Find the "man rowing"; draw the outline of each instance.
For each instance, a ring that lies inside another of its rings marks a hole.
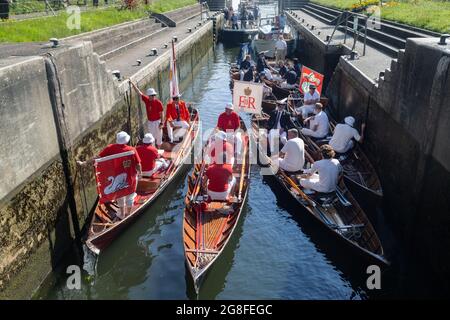
[[[349,116],[344,119],[344,124],[337,124],[334,130],[333,135],[329,143],[337,153],[345,153],[353,148],[354,144],[353,139],[360,143],[362,143],[364,139],[365,123],[361,124],[361,136],[359,133],[354,127],[355,119],[351,116]]]
[[[137,175],[141,175],[142,171],[141,163],[141,159],[138,153],[134,147],[128,145],[130,137],[126,132],[122,131],[117,133],[116,138],[116,143],[109,145],[105,148],[95,157],[86,161],[77,161],[78,164],[82,166],[89,165],[93,165],[95,160],[96,159],[131,151],[134,152],[132,157],[135,170],[133,174]],[[117,204],[120,209],[120,214],[118,217],[122,219],[126,217],[131,211],[136,195],[135,189],[131,194],[116,199]]]
[[[145,95],[132,81],[131,83],[133,87],[140,96],[142,100],[145,104],[148,121],[147,120],[148,131],[156,140],[156,146],[160,149],[162,142],[162,128],[164,123],[163,116],[163,105],[161,101],[156,98],[157,92],[152,88],[148,88]]]
[[[327,114],[323,110],[323,105],[320,103],[316,103],[314,109],[314,116],[308,118],[304,120],[304,124],[309,123],[309,128],[302,128],[301,132],[305,135],[318,139],[322,139],[326,137],[329,131],[329,122]]]
[[[270,117],[268,121],[268,126],[269,134],[268,132],[269,144],[271,154],[279,152],[275,148],[275,143],[276,139],[280,139],[282,144],[285,145],[287,141],[287,134],[288,130],[294,127],[294,125],[291,120],[290,115],[285,109],[283,104],[278,104],[277,109],[271,112]]]
[[[333,149],[330,145],[326,144],[320,147],[320,151],[323,159],[313,163],[310,169],[303,170],[305,173],[300,180],[300,183],[304,188],[323,193],[328,193],[336,191],[340,176],[342,172],[342,167],[337,159],[334,159],[335,153]]]
[[[185,102],[180,99],[181,95],[177,94],[178,95],[173,96],[171,101],[167,104],[166,116],[167,128],[167,132],[169,137],[170,143],[174,144],[174,139],[178,140],[183,137],[189,127],[190,119],[190,115],[187,107],[186,106]]]
[[[154,143],[155,143],[155,139],[151,133],[145,134],[141,144],[136,147],[137,152],[141,160],[142,170],[141,177],[150,177],[154,174],[160,170],[164,170],[168,167],[168,163],[165,159],[161,158],[157,148],[155,148]]]
[[[284,170],[290,172],[296,172],[303,169],[304,163],[304,144],[303,139],[299,138],[297,129],[288,129],[288,140],[280,152],[279,163],[279,167]]]
[[[227,139],[230,143],[234,142],[237,154],[239,155],[241,151],[242,145],[242,139],[240,129],[240,119],[238,114],[234,111],[234,107],[232,103],[227,103],[225,107],[225,112],[219,115],[217,126],[217,129],[223,131],[227,134]]]

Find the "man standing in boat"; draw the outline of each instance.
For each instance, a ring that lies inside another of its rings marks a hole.
[[[280,34],[275,44],[275,54],[276,60],[277,62],[285,60],[287,51],[287,44],[283,37],[284,36]]]
[[[329,143],[332,148],[338,153],[345,153],[353,148],[354,144],[353,139],[360,143],[362,143],[364,139],[365,123],[361,124],[361,135],[354,127],[355,119],[351,116],[349,116],[344,119],[344,124],[337,124],[334,130],[333,135]]]
[[[99,153],[98,156],[86,161],[76,161],[81,166],[90,165],[94,164],[95,159],[101,158],[130,151],[134,152],[133,156],[133,161],[135,165],[134,175],[142,175],[141,159],[138,153],[134,147],[128,145],[130,137],[126,132],[122,131],[116,134],[116,144],[110,144]],[[131,194],[116,199],[117,205],[119,206],[121,213],[121,218],[126,217],[131,211],[136,196],[135,189]]]
[[[334,159],[335,153],[333,149],[330,145],[326,144],[320,147],[320,151],[323,159],[313,163],[310,169],[303,170],[305,173],[300,180],[300,185],[307,189],[313,190],[317,192],[328,193],[336,191],[340,175],[342,172],[342,167],[337,159]]]
[[[239,116],[234,110],[233,104],[227,103],[225,107],[225,112],[219,115],[217,126],[217,129],[226,132],[227,136],[227,141],[235,141],[235,146],[236,154],[239,155],[241,151],[242,145],[242,139],[240,129],[240,121]]]
[[[163,105],[161,101],[156,98],[157,92],[153,88],[149,88],[146,92],[146,96],[133,82],[131,82],[132,86],[141,97],[142,101],[145,103],[147,116],[148,120],[147,122],[148,130],[156,140],[156,144],[157,148],[160,148],[162,144],[162,128],[164,123],[163,116]]]
[[[174,137],[178,141],[182,137],[183,137],[189,127],[190,120],[190,116],[188,108],[186,106],[185,102],[180,99],[181,95],[177,94],[172,97],[172,101],[170,101],[167,105],[166,113],[167,131],[169,137],[170,143],[174,144]]]

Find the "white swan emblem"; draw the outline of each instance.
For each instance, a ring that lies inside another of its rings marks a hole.
[[[127,173],[123,173],[116,176],[117,177],[112,176],[108,177],[108,179],[111,183],[104,189],[104,194],[108,195],[116,192],[120,190],[125,189],[129,187],[127,180]]]

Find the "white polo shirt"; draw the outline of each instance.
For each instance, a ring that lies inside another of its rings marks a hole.
[[[288,140],[282,149],[281,152],[285,154],[284,159],[284,166],[286,170],[294,172],[302,169],[304,165],[304,143],[302,139],[298,137],[293,139]]]
[[[285,40],[277,40],[275,44],[276,49],[279,50],[286,50],[287,48],[287,44]]]
[[[320,96],[316,89],[313,95],[311,95],[311,93],[309,91],[304,94],[304,101],[311,100],[319,100],[320,98]],[[316,104],[307,105],[309,104],[304,104],[305,107],[313,108],[315,105]]]
[[[327,193],[335,191],[338,183],[338,179],[342,169],[341,165],[337,159],[323,159],[313,163],[310,170],[305,170],[306,173],[318,173],[319,177],[319,182],[315,186],[315,190],[320,192]]]
[[[361,137],[358,131],[354,128],[346,124],[337,124],[335,128],[334,133],[329,143],[335,151],[340,153],[345,151],[349,142],[353,137],[356,141],[360,141]]]
[[[315,115],[313,119],[311,119],[310,127],[311,129],[316,125],[318,126],[316,132],[318,137],[326,137],[329,131],[329,122],[327,114],[322,111]]]

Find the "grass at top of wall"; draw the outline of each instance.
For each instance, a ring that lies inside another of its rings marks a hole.
[[[438,0],[402,0],[400,1],[383,1],[383,5],[381,11],[381,16],[383,19],[390,20],[442,33],[450,33],[450,1]],[[361,3],[359,0],[312,0],[312,2],[326,6],[342,9],[351,9],[353,5]]]
[[[189,5],[197,3],[197,0],[155,0],[152,4],[145,6],[140,6],[132,10],[122,10],[115,8],[89,10],[85,12],[81,12],[81,18],[80,29],[71,29],[67,27],[67,22],[70,22],[69,16],[66,12],[62,12],[54,16],[18,21],[10,20],[4,21],[0,21],[0,42],[32,42],[47,41],[51,37],[62,38],[87,32],[146,17],[149,10],[157,13],[169,11]]]

